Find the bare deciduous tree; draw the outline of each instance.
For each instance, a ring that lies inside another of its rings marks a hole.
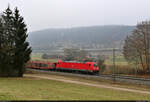
[[[142,67],[144,72],[146,73],[150,73],[150,21],[144,21],[142,22],[137,24],[136,28],[133,31],[131,35],[126,37],[124,46],[123,51],[124,56],[128,62],[134,63],[137,64],[137,63],[141,64]]]

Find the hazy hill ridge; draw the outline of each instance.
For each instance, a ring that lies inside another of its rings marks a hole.
[[[33,47],[40,47],[44,48],[49,47],[56,44],[56,45],[61,47],[68,43],[78,44],[78,46],[91,45],[99,45],[103,46],[110,47],[115,43],[115,44],[119,44],[126,36],[130,34],[135,27],[135,26],[116,25],[110,25],[108,26],[100,26],[82,27],[71,28],[55,29],[48,29],[32,32],[29,33],[29,41]],[[64,45],[62,45],[63,43]],[[58,43],[60,44],[57,44]]]

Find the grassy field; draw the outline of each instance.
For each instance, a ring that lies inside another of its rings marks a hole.
[[[44,61],[57,62],[58,59],[42,59],[42,53],[32,53],[31,56],[31,60],[39,60]]]
[[[115,57],[115,64],[118,65],[128,65],[128,64],[124,57],[122,56],[124,55],[119,55]],[[113,65],[113,56],[109,56],[108,59],[105,60],[105,64],[108,65]]]
[[[130,92],[120,91],[109,89],[100,88],[87,86],[74,84],[61,82],[57,81],[48,80],[44,79],[30,78],[0,78],[0,100],[150,100],[150,98],[148,94],[144,94],[134,93]]]

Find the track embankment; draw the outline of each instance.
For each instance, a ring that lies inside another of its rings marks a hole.
[[[125,91],[137,93],[148,94],[150,94],[150,92],[148,91],[139,90],[126,88],[115,87],[110,85],[95,84],[92,83],[84,82],[73,80],[64,79],[60,78],[50,77],[46,76],[42,76],[34,74],[26,74],[23,76],[28,77],[32,77],[36,78],[45,79],[59,81],[69,83],[77,84],[91,86],[95,87],[104,88],[116,90]]]
[[[41,73],[54,74],[59,75],[72,76],[86,78],[96,79],[95,78],[97,79],[108,80],[115,82],[125,83],[139,85],[143,85],[150,86],[150,78],[135,77],[131,76],[128,76],[124,75],[126,76],[122,75],[90,75],[84,74],[70,73],[63,72],[49,71],[40,70],[32,69],[28,69],[28,71],[32,71],[37,73]]]

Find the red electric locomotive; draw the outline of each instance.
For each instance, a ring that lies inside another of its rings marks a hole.
[[[60,60],[56,63],[54,63],[47,61],[31,61],[27,64],[27,68],[42,69],[49,69],[53,70],[51,69],[55,70],[53,69],[58,70],[66,70],[71,71],[69,70],[74,71],[81,71],[94,73],[98,73],[99,71],[99,69],[96,62],[85,62],[69,61],[64,61]]]
[[[99,71],[99,69],[96,62],[83,62],[69,61],[64,61],[64,62],[60,60],[59,60],[57,64],[56,65],[56,69],[69,70],[85,71],[87,72],[98,73]]]

